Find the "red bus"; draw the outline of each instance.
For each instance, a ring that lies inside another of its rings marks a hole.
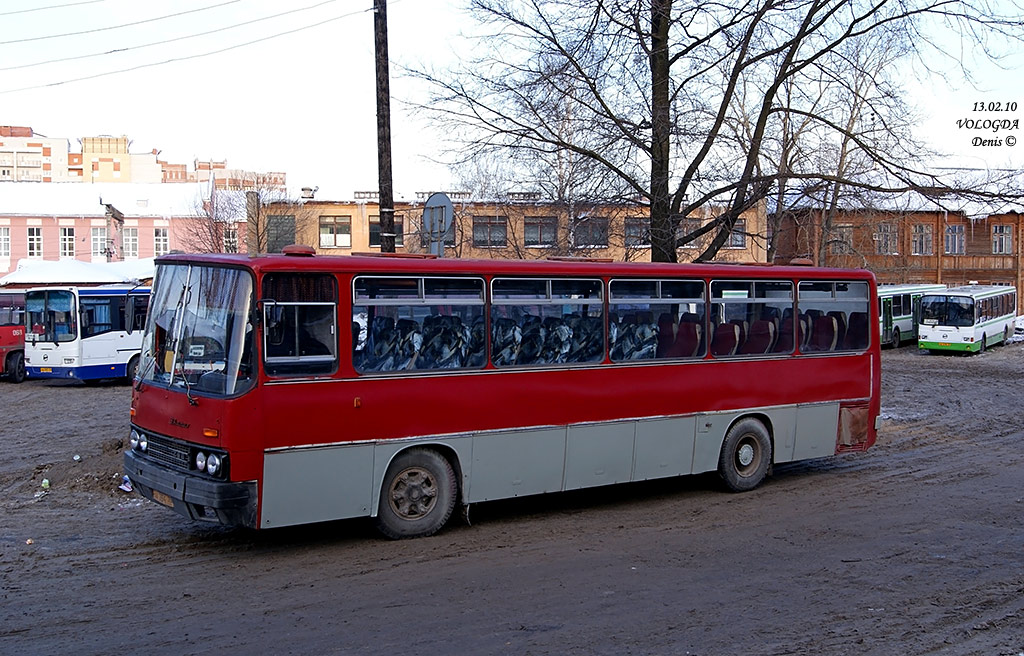
[[[261,529],[355,517],[373,517],[382,533],[393,538],[429,535],[443,527],[457,505],[718,470],[727,489],[752,490],[780,463],[868,449],[875,441],[880,409],[880,361],[875,279],[869,271],[798,267],[441,259],[383,256],[322,256],[294,245],[284,255],[170,255],[159,258],[132,401],[130,446],[125,453],[126,473],[142,495],[193,519]]]
[[[11,382],[20,383],[25,380],[26,374],[24,353],[25,345],[25,321],[24,317],[25,309],[25,296],[23,292],[0,291],[0,377],[4,377]]]

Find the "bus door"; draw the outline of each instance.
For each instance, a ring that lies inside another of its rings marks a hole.
[[[880,313],[882,325],[880,333],[882,342],[887,343],[891,341],[893,324],[892,301],[892,297],[883,297],[879,299],[881,304]]]
[[[913,325],[912,330],[914,339],[918,339],[919,327],[921,320],[921,295],[912,295],[912,305]]]

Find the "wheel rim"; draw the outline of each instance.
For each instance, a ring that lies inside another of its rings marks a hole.
[[[394,479],[389,496],[389,505],[397,516],[406,520],[417,520],[430,513],[437,503],[437,482],[432,474],[426,469],[419,467],[412,467],[403,471]]]
[[[757,470],[760,457],[760,444],[756,438],[752,434],[747,434],[742,437],[737,447],[735,461],[736,468],[738,475],[746,477],[751,475]]]

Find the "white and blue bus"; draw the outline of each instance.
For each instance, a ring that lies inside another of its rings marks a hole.
[[[881,344],[896,347],[900,346],[901,342],[918,339],[917,327],[920,322],[920,298],[927,293],[937,293],[947,288],[945,284],[884,284],[878,286],[879,322]]]
[[[26,322],[25,349],[26,371],[29,378],[56,378],[89,381],[112,378],[134,378],[138,364],[142,333],[148,312],[150,287],[108,285],[97,287],[54,286],[33,288],[26,291]]]
[[[931,351],[938,350],[969,352],[980,352],[993,345],[1006,342],[1014,331],[1017,303],[1015,286],[967,285],[923,296],[921,300],[921,323],[919,327],[919,348]]]

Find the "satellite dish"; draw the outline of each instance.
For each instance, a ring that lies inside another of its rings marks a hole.
[[[423,225],[426,233],[429,246],[429,252],[443,258],[444,240],[452,225],[454,210],[452,202],[444,192],[436,192],[431,194],[424,205],[423,214]]]

